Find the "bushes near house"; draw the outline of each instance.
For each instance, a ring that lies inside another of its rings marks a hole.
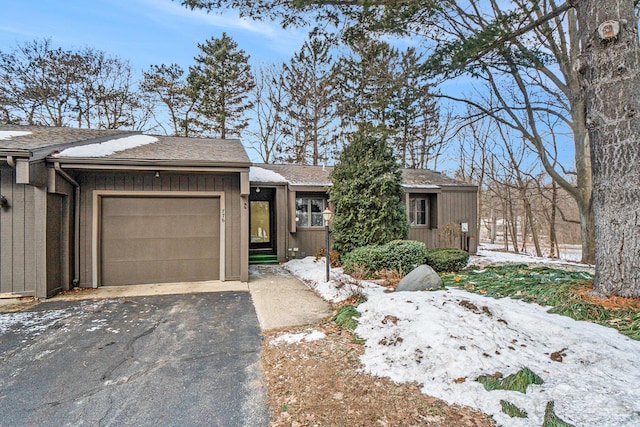
[[[384,271],[396,271],[402,274],[406,274],[412,270],[416,266],[424,263],[426,246],[421,242],[406,240],[395,240],[383,245],[371,245],[358,248],[355,249],[343,257],[343,264],[344,272],[348,274],[360,276],[364,278],[377,278]]]
[[[450,248],[436,248],[434,249],[429,249],[425,251],[425,263],[433,268],[437,272],[453,272],[461,270],[466,267],[469,260],[469,253],[460,249]]]
[[[469,257],[467,252],[457,249],[449,248],[427,249],[424,243],[410,240],[395,240],[383,245],[370,245],[355,249],[343,257],[344,273],[364,278],[379,278],[383,272],[395,271],[402,275],[406,275],[417,266],[425,263],[438,272],[449,272],[461,270],[467,265]]]

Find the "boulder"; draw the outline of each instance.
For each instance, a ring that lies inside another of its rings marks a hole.
[[[443,282],[435,271],[429,265],[420,265],[413,270],[402,279],[400,281],[395,292],[430,290],[443,288]]]

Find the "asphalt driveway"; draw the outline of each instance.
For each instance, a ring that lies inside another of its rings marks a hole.
[[[85,425],[140,426],[268,426],[269,414],[264,402],[265,392],[259,376],[260,332],[255,310],[249,292],[220,292],[76,301],[52,301],[39,304],[23,312],[0,315],[0,425],[41,426]]]

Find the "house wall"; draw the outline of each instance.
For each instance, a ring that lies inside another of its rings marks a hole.
[[[324,227],[316,228],[304,228],[298,227],[296,233],[291,233],[290,237],[289,248],[293,249],[289,256],[291,258],[301,258],[305,256],[313,256],[317,254],[319,250],[326,247],[326,240],[325,229]],[[297,248],[297,251],[292,251]]]
[[[477,194],[475,188],[469,187],[444,187],[436,194],[436,206],[437,214],[435,218],[435,227],[423,226],[412,226],[409,231],[408,239],[424,242],[428,248],[445,247],[451,246],[462,249],[467,249],[471,254],[475,254],[477,250]],[[310,228],[296,227],[292,222],[291,218],[295,219],[295,203],[290,203],[287,211],[289,227],[287,249],[293,249],[287,252],[287,258],[299,258],[303,256],[314,256],[318,250],[326,246],[325,228]],[[441,232],[448,223],[460,224],[465,222],[469,225],[468,232],[455,238],[452,245],[441,236]],[[430,194],[434,191],[413,193],[408,189],[407,196],[407,202],[410,194]],[[289,191],[289,200],[295,202],[295,191]],[[276,214],[280,217],[280,211]],[[280,224],[278,230],[282,230]]]
[[[459,187],[443,187],[442,193],[438,194],[438,229],[442,231],[448,223],[453,223],[457,224],[468,223],[468,231],[454,241],[454,247],[460,248],[464,248],[465,242],[468,242],[468,249],[471,254],[475,254],[477,250],[477,193],[475,188]],[[440,233],[437,237],[437,247],[449,246]]]
[[[81,185],[80,211],[80,287],[92,287],[93,270],[92,257],[93,190],[168,192],[172,191],[207,192],[225,192],[225,280],[241,280],[243,270],[248,269],[247,265],[243,265],[242,260],[247,258],[241,256],[243,219],[247,216],[241,211],[245,200],[241,200],[240,191],[240,173],[177,173],[161,172],[160,177],[156,179],[153,171],[143,172],[89,172],[83,171],[78,173],[77,180]],[[243,226],[248,228],[248,223]]]
[[[0,293],[4,293],[28,296],[36,296],[37,273],[35,217],[35,196],[34,187],[27,185],[15,183],[15,170],[6,164],[0,164],[0,193],[8,199],[8,205],[0,210]]]

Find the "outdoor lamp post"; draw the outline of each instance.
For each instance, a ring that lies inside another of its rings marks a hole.
[[[330,278],[330,247],[329,228],[329,224],[334,213],[327,207],[322,213],[325,227],[326,241],[326,282],[329,282]]]

